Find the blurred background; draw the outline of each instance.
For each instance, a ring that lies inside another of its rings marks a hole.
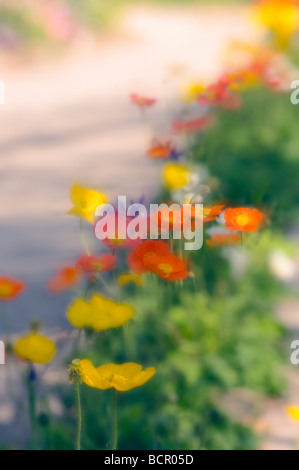
[[[1,273],[24,280],[27,285],[26,293],[7,306],[13,336],[26,332],[32,320],[39,319],[46,333],[53,336],[70,329],[64,313],[75,293],[67,291],[55,296],[47,291],[46,284],[59,268],[73,263],[82,252],[77,219],[65,216],[70,207],[69,189],[74,182],[103,190],[111,201],[119,194],[137,201],[144,195],[149,199],[161,191],[161,169],[144,156],[153,136],[163,129],[178,115],[185,86],[196,81],[214,82],[229,65],[231,45],[246,44],[258,46],[268,35],[263,26],[254,21],[253,1],[149,0],[134,2],[123,0],[1,0],[0,5],[0,78],[6,87],[6,104],[0,107],[0,243]],[[290,366],[288,344],[299,335],[298,306],[298,216],[299,136],[296,123],[296,106],[290,105],[290,93],[278,94],[258,89],[245,94],[243,107],[234,114],[222,110],[218,122],[205,139],[193,140],[194,154],[199,163],[209,153],[208,168],[216,182],[214,198],[227,198],[236,205],[247,204],[265,208],[271,212],[272,225],[252,242],[249,262],[232,252],[205,258],[201,252],[194,262],[202,267],[201,291],[197,297],[187,294],[178,301],[174,294],[164,335],[160,337],[159,325],[155,326],[141,355],[148,362],[154,343],[156,358],[165,374],[165,384],[156,385],[157,397],[153,399],[154,389],[149,389],[141,399],[153,408],[152,423],[156,430],[155,437],[146,428],[136,440],[133,423],[142,418],[142,409],[136,404],[121,418],[127,433],[122,440],[123,448],[229,448],[295,449],[299,435],[298,424],[289,420],[284,406],[297,401],[299,381],[296,366]],[[45,434],[45,448],[70,448],[73,398],[60,384],[66,378],[59,362],[44,380],[52,387],[49,407],[53,421],[48,422],[48,407],[41,405],[41,433]],[[0,446],[7,448],[25,448],[27,423],[22,408],[25,390],[18,404],[7,391],[7,369],[0,366]],[[90,432],[85,442],[88,448],[105,448],[105,434],[96,427],[99,416],[87,411]],[[149,117],[140,115],[129,99],[131,92],[154,97],[158,100]],[[202,358],[199,380],[203,397],[198,402],[195,384],[196,353]],[[194,318],[193,328],[183,322],[185,311],[201,311],[201,320]],[[292,63],[292,76],[296,78],[297,51],[295,37],[293,49],[286,54]],[[137,296],[137,304],[149,326],[152,320],[146,316],[149,302]],[[221,308],[231,313],[227,333],[219,318]],[[13,388],[23,388],[12,365]],[[176,327],[185,333],[182,343],[176,344]],[[197,338],[191,333],[197,328],[200,333],[201,350],[196,349]],[[185,372],[185,353],[190,356],[189,369]],[[161,415],[157,404],[162,402],[166,405]],[[68,423],[62,424],[66,409]],[[175,437],[169,434],[169,430],[177,429]],[[89,242],[99,249],[91,235]],[[121,357],[116,344],[113,352]],[[137,321],[136,335],[142,327]],[[176,351],[179,346],[182,358]]]

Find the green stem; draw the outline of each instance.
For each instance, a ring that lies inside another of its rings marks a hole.
[[[78,416],[77,429],[76,446],[76,450],[79,451],[81,450],[81,441],[82,421],[82,412],[81,405],[80,388],[80,384],[78,380],[76,380],[76,388],[77,406]]]
[[[116,269],[113,269],[113,279],[115,291],[118,303],[120,303],[120,295],[118,295],[118,286],[117,282]]]
[[[78,332],[78,334],[75,339],[75,352],[78,353],[79,353],[81,348],[80,349],[80,345],[82,333],[83,332],[82,329],[79,329]]]
[[[29,410],[31,429],[31,444],[32,450],[36,450],[36,429],[37,425],[36,414],[36,394],[35,385],[36,381],[35,372],[33,366],[33,364],[30,364],[29,367],[27,379],[28,390],[29,406]]]
[[[81,217],[80,220],[80,234],[82,243],[86,252],[89,257],[90,255],[90,251],[85,237],[83,225],[83,221]]]
[[[3,302],[2,307],[2,317],[4,333],[7,341],[8,340],[9,340],[11,336],[11,330],[10,325],[8,320],[7,311],[7,304],[6,306]]]
[[[112,402],[113,422],[113,435],[112,446],[112,450],[117,450],[118,438],[118,432],[117,413],[117,400],[116,391],[113,387],[112,394]]]
[[[115,293],[113,289],[109,286],[103,278],[101,274],[100,273],[96,273],[98,274],[93,277],[97,280],[98,283],[102,283],[108,293],[109,292],[113,297],[115,294]]]

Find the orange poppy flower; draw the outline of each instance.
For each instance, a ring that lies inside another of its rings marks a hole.
[[[129,253],[127,261],[129,266],[132,271],[136,273],[141,274],[145,273],[149,271],[149,261],[153,258],[157,257],[158,258],[169,254],[169,248],[168,244],[162,241],[158,240],[146,240]]]
[[[169,158],[172,152],[172,147],[171,142],[167,141],[168,142],[164,142],[154,141],[151,147],[148,149],[147,154],[148,158],[155,160],[161,160]]]
[[[206,242],[209,247],[217,247],[229,245],[233,245],[240,242],[242,237],[238,234],[234,233],[217,233],[219,234],[214,234],[211,238],[207,239],[207,242]]]
[[[115,268],[116,257],[110,254],[106,254],[101,257],[89,256],[83,256],[78,260],[76,264],[76,268],[78,271],[82,271],[86,273],[106,272],[111,270]]]
[[[183,280],[189,275],[184,262],[179,258],[171,253],[168,244],[159,240],[155,241],[147,240],[130,253],[128,257],[128,263],[131,270],[136,273],[140,274],[148,272],[151,272],[166,280],[172,281]]]
[[[183,280],[187,278],[189,274],[186,268],[184,261],[178,257],[174,255],[169,252],[167,255],[161,256],[154,256],[147,260],[147,265],[150,271],[157,275],[164,280],[170,281],[174,281]]]
[[[48,290],[54,293],[60,292],[66,290],[75,286],[79,283],[80,277],[80,273],[76,268],[72,267],[64,267],[59,271],[57,275],[50,280],[47,285]]]
[[[131,94],[130,96],[132,103],[136,105],[142,109],[153,106],[157,101],[156,99],[147,97],[145,96],[141,96],[137,94]]]
[[[9,301],[14,299],[20,295],[24,290],[26,286],[25,283],[8,277],[2,276],[4,277],[0,277],[0,301]]]
[[[239,231],[246,232],[251,232],[255,231],[259,228],[259,224],[263,221],[263,215],[258,209],[242,208],[236,208],[234,209],[227,209],[224,214],[226,224],[226,228]]]
[[[213,221],[217,219],[220,214],[224,211],[225,205],[216,205],[210,208],[204,208],[203,211],[203,217],[204,215],[203,221],[204,223]]]
[[[225,205],[216,205],[210,208],[203,208],[202,214],[193,206],[188,206],[186,207],[181,209],[183,218],[182,221],[182,225],[186,218],[191,220],[191,223],[193,223],[197,220],[202,219],[203,223],[207,223],[210,222],[215,221],[218,217],[223,211],[225,207]],[[194,229],[194,225],[192,224],[191,226],[193,231]],[[183,229],[183,224],[182,226]]]

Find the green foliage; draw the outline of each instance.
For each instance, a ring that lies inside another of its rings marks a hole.
[[[111,1],[103,0],[67,0],[68,5],[75,13],[79,21],[89,27],[96,30],[106,28],[112,25],[116,17],[121,13],[123,8],[127,6],[128,2],[121,0],[115,0]]]
[[[165,284],[149,276],[143,291],[127,300],[135,305],[137,314],[134,320],[125,328],[98,334],[88,333],[81,353],[77,352],[77,356],[91,359],[94,364],[135,361],[147,366],[155,365],[158,373],[144,386],[126,393],[118,393],[120,440],[120,449],[254,449],[257,445],[256,439],[250,430],[230,419],[221,408],[221,398],[224,392],[241,387],[253,390],[262,395],[280,395],[284,389],[284,383],[279,372],[283,357],[279,347],[285,332],[271,316],[276,295],[257,280],[266,275],[274,292],[276,284],[267,267],[267,254],[280,244],[280,237],[270,237],[269,232],[261,235],[261,243],[250,241],[251,257],[246,271],[238,282],[227,279],[227,286],[218,293],[209,293],[199,285],[195,287],[197,293],[176,287],[171,284]],[[111,391],[94,390],[82,385],[82,392],[84,407],[84,449],[103,449],[111,445]],[[75,405],[75,399],[68,389],[66,402],[70,411]],[[214,261],[222,256],[220,252],[216,252]],[[263,249],[265,256],[260,260],[260,254]],[[218,264],[214,263],[216,273]],[[223,264],[229,263],[223,258]]]
[[[8,5],[6,6],[0,6],[0,26],[2,25],[6,27],[11,29],[17,33],[18,38],[30,44],[34,44],[42,42],[46,40],[46,34],[42,25],[39,24],[38,20],[33,17],[32,13],[26,8],[18,7],[20,8],[12,8]]]
[[[218,189],[213,193],[213,197],[227,200],[235,206],[242,205],[247,205],[265,208],[268,212],[272,225],[285,230],[288,225],[298,218],[299,194],[297,190],[297,182],[299,171],[299,135],[297,127],[298,111],[297,107],[291,104],[289,94],[276,94],[261,88],[243,94],[244,104],[238,111],[229,111],[223,110],[217,114],[217,123],[214,128],[198,139],[194,151],[196,159],[207,164],[212,175],[217,178],[219,182]]]

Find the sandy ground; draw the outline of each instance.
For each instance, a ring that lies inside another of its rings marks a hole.
[[[15,332],[24,331],[33,317],[40,317],[49,331],[66,326],[65,310],[70,300],[68,293],[54,298],[45,291],[45,282],[57,267],[73,260],[82,250],[78,230],[78,221],[64,214],[69,207],[68,189],[73,181],[95,186],[107,192],[111,200],[118,195],[126,195],[131,199],[153,192],[160,184],[159,167],[144,159],[145,148],[154,132],[166,130],[173,96],[183,83],[198,77],[213,78],[221,71],[224,46],[232,39],[252,40],[256,37],[257,31],[248,24],[245,12],[241,10],[202,9],[198,10],[152,10],[140,9],[132,12],[124,17],[117,36],[100,38],[96,43],[89,41],[77,45],[68,55],[26,67],[1,69],[1,78],[6,83],[6,105],[0,108],[0,247],[1,271],[24,279],[28,284],[28,291],[7,310]],[[262,448],[294,448],[298,429],[284,416],[283,403],[267,402],[260,423],[267,435]],[[0,370],[0,437],[10,432],[22,442],[24,430],[18,426],[18,414],[23,407],[21,402],[17,412],[9,399],[6,384],[6,373],[3,366]],[[128,95],[135,91],[155,96],[162,101],[144,120],[129,102]],[[295,401],[299,383],[293,369],[290,396],[285,399]],[[181,73],[174,78],[173,69]]]

